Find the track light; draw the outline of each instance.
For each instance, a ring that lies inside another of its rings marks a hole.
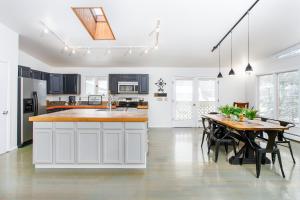
[[[47,34],[49,33],[49,29],[45,27],[43,31],[46,35]]]
[[[68,51],[69,50],[68,46],[65,45],[64,47],[64,51]]]

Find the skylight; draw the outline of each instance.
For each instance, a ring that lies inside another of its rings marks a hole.
[[[73,8],[73,10],[76,15],[85,28],[94,40],[115,40],[114,34],[113,33],[102,7],[79,7],[77,8]]]

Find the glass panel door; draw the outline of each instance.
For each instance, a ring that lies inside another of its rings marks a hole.
[[[201,78],[177,78],[174,82],[173,114],[173,127],[196,127],[201,126],[201,118],[202,114],[206,114],[210,112],[216,111],[217,105],[217,97],[216,93],[217,89],[217,84],[215,79]]]
[[[194,86],[194,80],[191,78],[177,78],[174,83],[174,87],[175,93],[173,101],[174,103],[174,111],[173,118],[174,126],[177,127],[193,127],[194,123],[194,115],[193,111],[194,101],[194,89],[193,84]]]
[[[196,105],[197,113],[197,121],[199,126],[202,126],[201,121],[201,116],[204,114],[208,114],[208,113],[217,111],[217,92],[217,84],[215,79],[205,79],[201,78],[203,79],[198,79],[198,85],[197,83],[198,91],[198,96]]]

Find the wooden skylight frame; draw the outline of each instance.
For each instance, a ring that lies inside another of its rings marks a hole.
[[[94,40],[115,40],[115,37],[113,32],[109,23],[102,7],[72,7],[73,11],[81,22],[84,27],[90,35]]]

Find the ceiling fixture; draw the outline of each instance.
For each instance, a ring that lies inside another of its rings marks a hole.
[[[145,49],[144,52],[144,54],[148,54],[149,50],[147,49]]]
[[[253,69],[251,65],[250,64],[249,57],[250,59],[249,53],[250,55],[250,39],[249,28],[250,30],[249,23],[249,14],[250,12],[260,0],[256,0],[251,6],[243,15],[233,26],[222,38],[212,49],[212,53],[213,52],[218,48],[220,48],[221,43],[226,39],[229,34],[232,34],[232,32],[241,21],[248,15],[248,64],[245,70],[248,73],[253,71]]]
[[[219,72],[217,76],[217,78],[223,78],[223,76],[221,72],[221,58],[220,45],[219,48]]]
[[[250,16],[248,11],[248,65],[246,67],[245,72],[250,73],[254,70],[253,69],[251,65],[250,64]]]
[[[89,48],[86,53],[89,54],[91,54],[91,50]]]
[[[65,41],[60,35],[50,28],[47,24],[42,21],[40,21],[43,27],[43,29],[42,34],[47,29],[49,34],[50,33],[52,35],[63,44],[63,51],[61,49],[61,52],[66,51],[65,52],[71,51],[69,55],[72,55],[72,51],[76,49],[76,51],[82,51],[84,56],[88,51],[100,50],[104,50],[105,53],[110,55],[112,50],[125,50],[127,55],[129,53],[129,49],[131,49],[130,54],[134,53],[133,52],[133,49],[141,49],[143,52],[145,48],[146,49],[150,50],[151,49],[158,49],[159,45],[159,36],[160,26],[160,22],[158,19],[156,26],[152,32],[155,33],[154,38],[154,43],[149,45],[140,45],[120,46],[100,47],[95,47],[80,45],[76,46],[66,42]],[[154,35],[152,34],[151,33],[150,37]]]
[[[72,49],[72,54],[76,54],[76,50],[74,49]]]
[[[232,48],[232,31],[231,33],[231,65],[230,66],[231,68],[229,72],[229,75],[235,75],[235,73],[232,67],[232,62],[233,64],[232,60],[233,62],[233,55],[232,51],[233,53]]]

